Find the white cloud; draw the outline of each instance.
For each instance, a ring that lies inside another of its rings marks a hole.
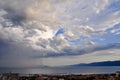
[[[110,28],[119,23],[120,23],[119,10],[114,11],[113,9],[108,7],[115,1],[111,0],[81,0],[35,0],[37,1],[31,0],[19,0],[21,1],[15,0],[0,0],[0,39],[6,42],[8,41],[9,45],[12,45],[17,46],[16,50],[20,51],[22,48],[21,55],[22,56],[19,56],[18,62],[20,61],[21,65],[29,65],[27,66],[36,65],[42,65],[44,64],[38,62],[39,60],[36,62],[30,57],[36,56],[45,57],[45,56],[49,57],[49,55],[57,55],[57,56],[62,55],[66,55],[83,54],[78,52],[84,48],[90,49],[92,49],[87,47],[93,47],[97,45],[93,40],[92,42],[92,35],[96,35],[99,36],[104,35],[106,30]],[[62,58],[50,58],[51,60],[52,61],[56,59],[60,62],[60,65],[71,64],[79,62],[79,60],[77,59],[72,58],[71,61],[69,58],[65,59],[66,58],[65,56],[63,60],[66,60],[66,62],[62,61],[59,60]],[[8,60],[9,61],[11,57],[12,59],[13,58],[10,62],[10,63],[14,63],[14,58],[13,57],[17,57],[11,55],[17,55],[17,51],[12,52],[10,48],[9,53],[11,54],[7,55],[9,54],[4,54],[4,56],[10,57]],[[57,31],[58,27],[62,27],[65,31],[65,32],[57,37],[55,37],[55,32]],[[49,59],[45,58],[44,57],[43,62],[45,65],[49,65]],[[86,54],[90,56],[90,58],[84,58],[86,59],[80,62],[87,62],[87,59],[91,59],[91,61],[93,61],[91,57],[95,55],[90,54]],[[22,63],[23,60],[29,61],[30,60],[29,64],[25,64],[28,62]],[[3,58],[1,62],[3,66],[5,60]],[[21,61],[21,57],[25,55],[26,56]],[[112,31],[113,33],[119,29]],[[50,62],[51,64],[56,65],[54,63]],[[119,31],[116,33],[119,34]],[[24,46],[24,49],[21,47]],[[7,65],[7,61],[5,62]],[[85,57],[84,55],[81,56]],[[69,62],[72,61],[73,59],[73,62]],[[15,63],[17,63],[16,60]]]

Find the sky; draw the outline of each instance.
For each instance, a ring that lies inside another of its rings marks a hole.
[[[71,65],[75,64],[84,63],[98,62],[103,61],[111,61],[120,60],[120,5],[120,0],[0,0],[0,67],[12,67],[16,68],[33,67],[37,67],[46,66],[51,67]]]

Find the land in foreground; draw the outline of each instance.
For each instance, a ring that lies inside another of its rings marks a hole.
[[[84,74],[86,75],[78,74],[79,75],[72,74],[66,75],[68,74],[62,75],[47,75],[43,74],[45,75],[41,74],[43,75],[35,74],[27,74],[23,75],[16,73],[1,73],[0,76],[0,80],[120,80],[120,71],[117,71],[117,72],[109,74]]]

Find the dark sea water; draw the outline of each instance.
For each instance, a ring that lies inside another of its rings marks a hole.
[[[24,74],[93,74],[108,73],[115,73],[116,71],[120,71],[120,66],[93,66],[95,67],[91,66],[90,67],[88,66],[84,66],[80,67],[57,67],[47,68],[49,67],[45,68],[47,67],[37,68],[33,68],[29,69],[27,68],[23,69],[25,68],[21,69],[17,69],[19,68],[14,69],[10,68],[9,69],[5,68],[0,68],[0,71],[1,73],[6,72],[14,72]]]

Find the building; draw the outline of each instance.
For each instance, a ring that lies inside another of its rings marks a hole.
[[[0,80],[18,80],[18,78],[19,78],[17,73],[4,73],[0,75]]]
[[[116,77],[119,78],[120,78],[120,71],[117,71],[116,73]]]

